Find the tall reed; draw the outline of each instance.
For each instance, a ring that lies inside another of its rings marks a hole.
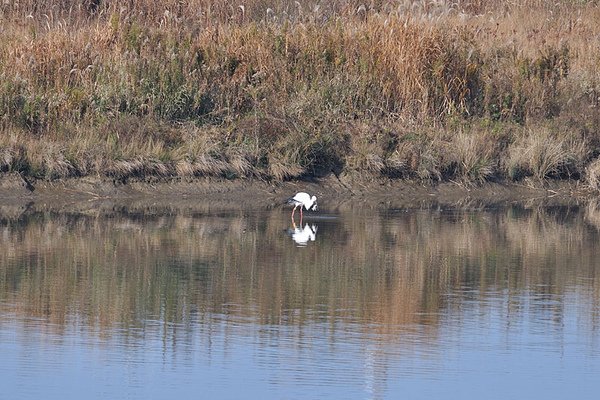
[[[541,123],[558,136],[569,130],[569,145],[577,146],[585,139],[586,150],[580,171],[599,153],[598,138],[600,91],[599,8],[596,2],[549,2],[523,0],[506,5],[502,2],[356,1],[306,2],[251,0],[242,2],[205,0],[151,2],[138,0],[123,4],[113,1],[88,0],[55,2],[11,2],[0,5],[0,137],[1,171],[18,170],[33,177],[52,178],[93,174],[114,175],[124,179],[149,175],[210,175],[230,177],[251,176],[278,180],[342,172],[430,180],[461,178],[478,183],[491,178],[516,178],[504,169],[523,135],[535,138]],[[481,160],[475,160],[464,152],[479,152],[486,141],[494,141]]]

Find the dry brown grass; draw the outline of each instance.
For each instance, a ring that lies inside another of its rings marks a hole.
[[[386,161],[386,134],[376,127],[362,124],[355,126],[348,126],[348,135],[350,138],[350,143],[351,149],[346,160],[346,168],[351,171],[372,174],[376,176],[380,175],[388,167]],[[402,167],[402,161],[396,157],[396,159],[392,159],[390,163],[390,167]]]
[[[589,155],[589,148],[584,138],[575,138],[553,132],[543,127],[526,133],[518,138],[508,149],[508,156],[506,166],[508,176],[515,180],[525,176],[532,176],[540,181],[550,178],[579,176],[584,172],[583,167]]]
[[[496,154],[494,154],[494,147],[497,143],[487,135],[470,132],[459,131],[452,139],[449,145],[449,157],[456,165],[456,173],[458,177],[467,182],[483,183],[496,173],[495,166]]]
[[[514,177],[523,172],[541,178],[580,174],[583,169],[574,141],[554,135],[558,148],[548,145],[536,162],[524,160],[539,146],[519,135],[502,142],[515,124],[530,130],[542,122],[562,132],[564,125],[575,131],[571,137],[585,137],[588,154],[597,153],[600,95],[600,25],[600,7],[594,2],[547,2],[528,0],[514,2],[432,1],[354,1],[310,2],[249,0],[244,2],[201,0],[152,2],[137,0],[124,5],[114,1],[11,2],[0,5],[1,33],[0,52],[0,134],[20,138],[17,146],[2,144],[3,170],[16,169],[48,178],[93,174],[128,174],[250,176],[281,180],[343,169],[377,176],[483,181],[497,175]],[[476,126],[483,120],[494,126],[496,134],[455,127]],[[210,134],[210,143],[196,143],[190,125]],[[417,137],[405,139],[409,130]]]
[[[589,186],[591,188],[595,190],[600,190],[600,159],[597,159],[592,162],[586,167],[586,182]]]

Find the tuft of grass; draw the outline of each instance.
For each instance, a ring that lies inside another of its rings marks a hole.
[[[219,160],[208,155],[200,155],[190,159],[186,159],[178,161],[175,166],[176,174],[182,176],[208,176],[219,177],[227,175],[230,169],[227,163],[221,160]]]
[[[600,159],[597,158],[593,161],[587,165],[585,172],[585,180],[589,187],[595,190],[600,190]]]
[[[518,137],[516,141],[508,147],[508,154],[505,167],[510,178],[516,180],[526,176],[531,176],[540,181],[550,178],[555,178],[579,176],[583,171],[583,166],[588,155],[589,150],[584,139],[570,138],[562,136],[545,128],[528,131],[525,135]]]
[[[450,160],[456,165],[456,174],[459,178],[468,183],[483,183],[495,174],[494,149],[495,142],[490,137],[472,132],[467,132],[461,131],[453,137],[449,145],[451,149],[448,151]]]
[[[388,165],[397,165],[402,162],[399,160],[386,163],[383,134],[377,127],[370,126],[362,124],[352,127],[354,131],[349,132],[351,150],[346,158],[346,168],[350,170],[377,176],[383,173]]]
[[[22,139],[17,135],[11,134],[12,135],[0,136],[0,172],[26,172],[28,166],[26,146],[22,143]]]
[[[392,154],[390,158],[395,165],[407,165],[407,174],[420,180],[428,182],[440,181],[442,178],[442,148],[441,141],[437,138],[433,136],[419,136],[415,137],[408,135],[409,137],[400,142],[397,148]]]
[[[65,154],[66,148],[58,142],[48,143],[34,140],[27,146],[28,168],[28,173],[34,177],[49,180],[72,177],[78,175],[77,169],[68,159]]]
[[[204,130],[198,129],[192,126],[188,126],[182,136],[182,142],[172,150],[172,157],[175,164],[174,171],[176,175],[185,176],[210,176],[217,177],[226,176],[231,173],[232,169],[230,165],[222,158],[222,145],[216,138],[215,132],[211,130]]]

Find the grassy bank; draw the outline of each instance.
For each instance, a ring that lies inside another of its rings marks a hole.
[[[382,0],[366,2],[347,0],[314,2],[283,0],[219,1],[215,0],[161,1],[133,0],[124,5],[114,1],[91,0],[6,2],[0,6],[0,171],[17,171],[40,180],[99,174],[121,180],[150,176],[216,176],[229,178],[250,177],[273,180],[340,174],[431,181],[455,180],[472,184],[489,180],[554,179],[579,179],[594,188],[600,188],[600,7],[596,1],[535,1],[443,2]]]

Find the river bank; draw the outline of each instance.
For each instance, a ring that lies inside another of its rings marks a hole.
[[[301,180],[307,177],[352,176],[403,185],[407,181],[453,187],[452,181],[475,186],[509,181],[530,187],[529,181],[577,180],[593,188],[600,189],[600,51],[600,8],[593,2],[519,0],[515,2],[403,2],[384,0],[365,5],[349,0],[332,2],[272,1],[268,9],[262,0],[249,0],[238,6],[213,0],[151,2],[144,0],[127,4],[103,1],[86,8],[76,1],[54,2],[21,1],[0,6],[0,157],[0,173],[18,172],[22,177],[39,182],[101,177],[109,182],[226,180],[282,182]]]
[[[332,212],[343,209],[377,208],[388,209],[443,208],[470,208],[477,209],[512,205],[533,206],[561,206],[585,204],[597,197],[597,193],[576,182],[566,181],[547,182],[543,185],[530,182],[523,184],[489,182],[481,185],[471,186],[451,182],[432,185],[396,180],[352,180],[332,175],[318,180],[306,181],[293,181],[272,183],[259,180],[225,180],[201,178],[191,180],[169,179],[140,180],[121,183],[100,177],[90,177],[49,181],[30,181],[16,174],[0,174],[0,202],[3,215],[17,216],[30,209],[45,211],[99,213],[121,209],[155,212],[183,211],[196,212],[211,212],[221,210],[243,210],[283,208],[285,200],[298,191],[305,191],[318,196],[320,212]]]

